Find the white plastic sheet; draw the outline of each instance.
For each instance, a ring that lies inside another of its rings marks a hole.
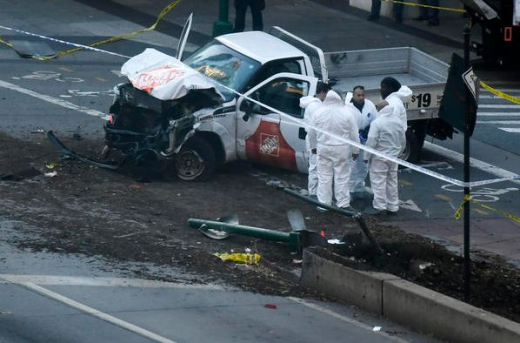
[[[148,92],[152,96],[161,100],[171,100],[180,98],[187,94],[189,90],[200,89],[209,89],[214,88],[213,84],[195,70],[191,68],[175,58],[153,49],[149,48],[140,54],[133,57],[124,64],[121,69],[121,73],[126,76],[135,88]]]

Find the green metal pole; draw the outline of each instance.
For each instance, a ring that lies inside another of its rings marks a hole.
[[[295,232],[283,232],[275,230],[267,229],[235,224],[230,224],[222,222],[198,219],[190,218],[188,221],[189,226],[193,228],[199,228],[204,225],[212,229],[245,235],[262,239],[288,243],[293,247],[297,249],[299,246],[299,233]]]
[[[229,9],[229,0],[220,0],[219,5],[219,20],[214,23],[213,30],[213,37],[233,32],[233,24],[228,21]]]

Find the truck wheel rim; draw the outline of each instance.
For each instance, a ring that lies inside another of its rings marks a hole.
[[[408,141],[406,141],[404,150],[403,151],[399,157],[401,159],[407,161],[410,155],[411,147]]]
[[[176,168],[178,177],[183,180],[193,180],[200,176],[204,172],[205,166],[204,160],[200,156],[197,152],[193,151],[187,151],[180,153],[176,159]]]

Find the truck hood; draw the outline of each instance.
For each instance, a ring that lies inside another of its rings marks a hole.
[[[162,100],[171,100],[178,99],[184,96],[191,90],[212,90],[216,96],[223,100],[222,96],[215,88],[212,82],[196,71],[175,58],[153,49],[149,48],[140,54],[133,57],[124,64],[121,69],[121,73],[126,76],[135,88],[145,91],[155,98]]]

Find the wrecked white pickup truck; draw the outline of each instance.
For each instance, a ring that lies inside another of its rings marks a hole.
[[[305,130],[302,120],[304,111],[298,106],[301,96],[314,95],[318,79],[334,82],[333,88],[344,94],[358,84],[364,85],[370,98],[379,97],[379,81],[386,76],[395,77],[415,92],[408,106],[407,156],[409,160],[417,161],[426,133],[442,139],[452,135],[452,128],[436,117],[448,72],[448,65],[413,48],[400,48],[323,53],[321,49],[275,26],[269,33],[255,31],[224,35],[216,38],[195,52],[183,62],[151,49],[129,60],[121,70],[131,82],[117,86],[115,100],[110,109],[110,120],[105,124],[106,140],[105,152],[115,149],[136,160],[150,155],[159,160],[173,161],[177,176],[183,180],[202,180],[208,178],[218,165],[235,160],[246,160],[254,163],[267,164],[307,173],[308,156],[305,146]]]

